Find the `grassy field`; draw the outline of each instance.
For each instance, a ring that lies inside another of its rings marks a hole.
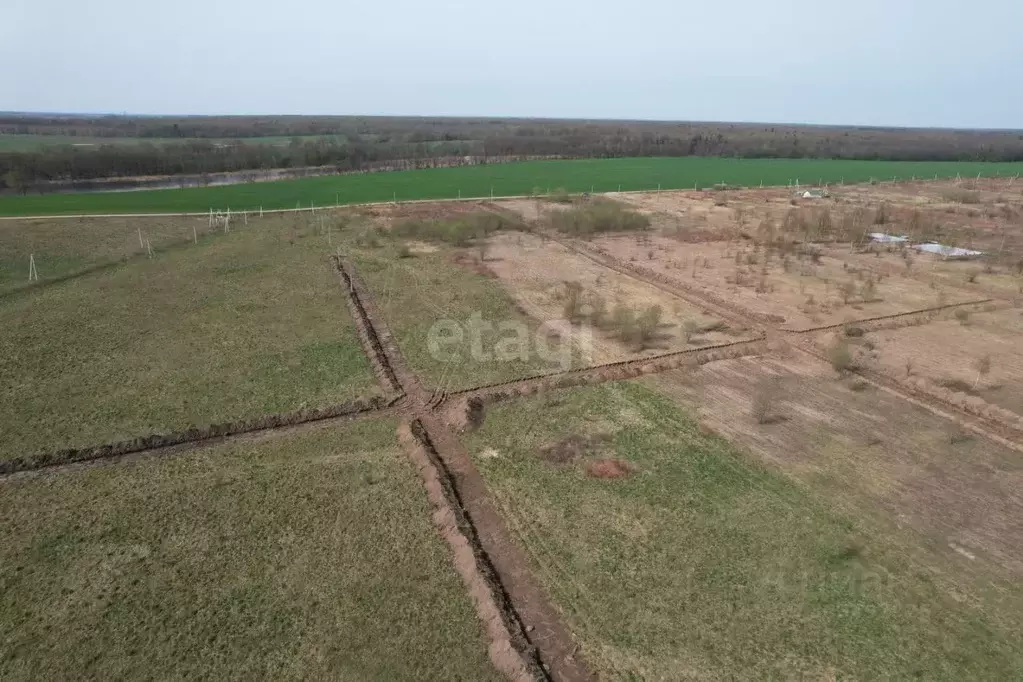
[[[421,253],[411,258],[397,258],[394,242],[384,241],[379,248],[357,248],[353,252],[359,275],[373,294],[409,365],[428,386],[455,389],[510,380],[561,369],[560,356],[554,352],[550,361],[538,355],[531,344],[527,360],[499,361],[494,352],[500,340],[506,337],[497,326],[503,322],[518,322],[533,332],[536,324],[515,310],[514,302],[497,281],[453,262],[457,250],[446,247],[431,253]],[[439,356],[430,351],[430,328],[440,320],[451,320],[463,328],[462,342],[443,347]],[[491,357],[479,360],[473,357],[469,325],[473,313],[479,313],[480,319],[495,324],[495,329],[481,332],[479,348]]]
[[[903,538],[874,533],[867,519],[853,521],[835,512],[827,501],[782,476],[763,469],[716,436],[706,434],[673,403],[639,383],[629,382],[522,400],[490,409],[484,426],[470,438],[469,447],[503,512],[532,558],[533,567],[563,611],[588,660],[605,679],[950,679],[1017,679],[1023,672],[1023,651],[1018,635],[1018,614],[997,614],[978,604],[973,595],[952,594],[912,560]],[[635,467],[630,477],[611,480],[586,475],[589,461],[617,457]],[[575,435],[577,460],[566,441]]]
[[[783,185],[798,179],[802,184],[894,178],[993,175],[1011,176],[1023,172],[1023,163],[895,162],[880,161],[748,159],[700,157],[547,161],[311,178],[230,186],[108,193],[12,196],[0,197],[0,216],[91,213],[174,212],[205,212],[212,208],[239,210],[319,206],[401,200],[467,197],[529,195],[535,188],[543,192],[561,187],[571,192],[709,187],[722,182],[734,185]]]
[[[328,263],[326,239],[307,224],[305,216],[273,216],[223,234],[201,238],[197,246],[178,247],[102,271],[0,298],[0,377],[0,409],[5,427],[0,456],[16,456],[64,446],[83,446],[305,407],[324,406],[377,391],[358,340],[335,272]]]
[[[0,482],[0,514],[4,519],[4,540],[0,545],[0,678],[7,680],[52,679],[333,679],[337,680],[500,679],[487,660],[485,638],[447,550],[430,523],[430,507],[413,469],[394,444],[394,422],[350,423],[344,431],[324,430],[223,444],[192,452]]]
[[[199,237],[221,230],[209,227],[207,217],[115,217],[110,218],[38,219],[22,221],[0,221],[0,294],[33,286],[28,278],[30,258],[34,259],[41,284],[73,276],[146,256],[147,250],[139,239],[147,240],[155,251],[192,244],[193,234]]]
[[[151,138],[129,137],[99,137],[55,135],[9,134],[0,134],[0,152],[36,151],[49,147],[69,145],[82,147],[86,150],[104,145],[133,145],[148,144],[159,146],[194,143],[202,143],[228,145],[235,144],[259,144],[277,146],[288,146],[294,138],[286,136],[272,136],[241,138]],[[338,142],[344,142],[344,136],[324,135],[298,136],[301,141],[312,141],[322,139],[328,139]]]

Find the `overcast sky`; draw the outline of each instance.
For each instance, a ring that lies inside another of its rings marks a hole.
[[[481,0],[274,0],[178,0],[170,4],[131,0],[1,0],[0,11],[0,110],[201,114],[373,114],[515,116],[1023,128],[1023,0],[864,0],[848,3],[747,0],[686,2],[675,0],[516,0],[510,3]]]

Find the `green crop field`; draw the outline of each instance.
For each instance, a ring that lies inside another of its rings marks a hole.
[[[70,145],[88,149],[104,145],[134,145],[149,144],[157,146],[192,143],[201,143],[229,145],[234,144],[257,144],[277,146],[288,146],[294,138],[286,136],[272,136],[241,138],[181,138],[101,137],[58,135],[0,134],[0,151],[17,152],[37,151],[50,147]],[[300,141],[312,141],[320,139],[330,139],[337,142],[344,142],[344,136],[325,135],[297,136]]]
[[[766,468],[719,437],[705,434],[693,417],[640,382],[621,382],[491,406],[482,428],[469,437],[469,447],[496,501],[528,552],[534,570],[560,606],[586,657],[602,679],[1018,679],[1023,660],[1012,590],[985,601],[960,583],[951,589],[912,557],[912,545],[921,539],[877,530],[871,519],[844,516],[831,499]],[[628,477],[611,480],[587,476],[588,465],[599,458],[620,458],[634,469]]]
[[[0,376],[0,414],[5,415],[0,459],[67,447],[80,447],[308,407],[322,407],[376,392],[376,384],[355,332],[337,276],[329,262],[327,241],[308,220],[308,214],[283,214],[236,225],[229,234],[210,235],[147,256],[135,256],[124,264],[26,290],[9,292],[0,299]],[[83,232],[77,243],[88,243],[90,236]]]
[[[0,198],[0,216],[94,213],[205,212],[212,208],[240,210],[276,209],[403,200],[522,195],[563,188],[571,192],[631,190],[704,188],[720,183],[735,185],[784,185],[796,180],[804,184],[870,181],[876,179],[971,176],[1011,176],[1023,172],[1023,163],[915,162],[755,159],[688,157],[546,161],[310,178],[229,186],[105,193],[10,196]]]
[[[4,520],[0,567],[0,679],[185,679],[478,680],[500,680],[489,661],[483,630],[451,561],[449,550],[433,528],[427,497],[412,467],[395,443],[396,422],[384,420],[220,444],[194,451],[0,481],[0,513]]]

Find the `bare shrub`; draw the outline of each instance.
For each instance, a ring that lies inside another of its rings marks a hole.
[[[700,331],[699,324],[693,320],[686,320],[682,326],[683,337],[686,343],[690,343],[694,335]]]
[[[755,388],[752,401],[752,414],[758,424],[764,425],[774,423],[781,420],[777,410],[778,402],[781,392],[780,384],[775,377],[762,379]]]
[[[982,377],[987,375],[990,373],[992,364],[990,355],[985,355],[976,360],[974,364],[974,369],[976,370],[977,374],[973,387],[975,391],[980,383]]]
[[[582,316],[582,286],[579,282],[571,281],[566,281],[564,284],[564,303],[563,310],[564,318],[572,322],[578,321]]]
[[[839,292],[842,298],[844,304],[848,304],[849,300],[855,295],[856,287],[854,281],[848,280],[839,285]]]
[[[848,372],[854,369],[854,361],[848,343],[839,339],[828,349],[827,356],[830,363],[835,371],[841,374]]]
[[[652,305],[645,310],[637,319],[636,323],[636,342],[640,350],[647,348],[652,341],[656,338],[660,325],[663,313],[662,308],[658,305]]]
[[[965,326],[969,324],[970,320],[970,313],[967,309],[960,308],[955,311],[954,315],[956,319],[960,322],[960,324]]]

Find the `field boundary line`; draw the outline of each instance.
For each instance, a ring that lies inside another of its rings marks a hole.
[[[398,379],[378,333],[367,312],[360,289],[339,256],[331,256],[329,260],[338,275],[351,315],[356,326],[357,334],[366,356],[383,388],[401,396],[405,395],[404,389]]]
[[[917,315],[930,316],[935,316],[939,313],[954,309],[971,306],[998,305],[996,299],[984,299],[950,304],[881,316],[851,320],[840,323],[803,329],[795,329],[779,328],[778,331],[791,335],[803,335],[826,331],[842,329],[852,326],[863,325]]]
[[[518,682],[550,680],[536,649],[525,635],[525,629],[481,543],[477,530],[465,509],[452,477],[421,420],[416,419],[399,427],[398,438],[419,474],[434,512],[433,523],[454,554],[454,565],[464,583],[488,637],[488,651],[494,667],[509,679]]]
[[[973,413],[932,394],[904,384],[879,372],[863,368],[858,368],[850,371],[856,375],[890,394],[929,411],[933,414],[967,429],[980,436],[1000,444],[1017,452],[1023,453],[1023,445],[1017,439],[1020,431],[1012,426]],[[791,347],[824,362],[829,362],[824,354],[814,346],[808,347],[806,341],[790,343]]]
[[[121,457],[126,455],[157,451],[188,444],[201,444],[254,433],[280,430],[323,421],[352,419],[380,415],[397,406],[402,400],[401,396],[389,399],[378,397],[350,401],[322,408],[303,409],[288,413],[267,414],[255,417],[163,434],[153,434],[95,446],[59,449],[38,454],[0,460],[0,477],[16,473]]]
[[[465,389],[442,394],[437,402],[438,406],[451,401],[466,399],[499,400],[511,397],[519,397],[550,390],[559,390],[582,385],[591,385],[628,379],[721,360],[758,355],[766,351],[766,335],[755,338],[644,357],[595,365],[561,372],[556,372]]]
[[[406,444],[411,443],[410,456],[422,458],[432,452],[437,458],[427,464],[442,481],[446,479],[450,485],[450,491],[479,541],[473,549],[476,566],[492,566],[492,594],[506,595],[504,627],[525,657],[538,663],[530,669],[530,678],[587,682],[594,677],[577,653],[577,646],[555,607],[540,586],[526,558],[494,506],[489,491],[460,440],[452,429],[437,417],[435,394],[429,392],[410,368],[369,292],[365,289],[353,266],[338,255],[334,261],[360,308],[367,330],[379,342],[373,348],[393,374],[406,398],[403,414],[410,419]],[[512,673],[512,679],[521,679],[518,666],[495,662],[499,670]],[[502,632],[497,629],[490,645],[503,649]],[[493,627],[488,616],[480,613],[488,630]],[[459,549],[453,545],[454,559],[458,569]],[[435,485],[428,474],[424,483],[429,487]],[[418,433],[413,433],[413,424],[419,424]]]

